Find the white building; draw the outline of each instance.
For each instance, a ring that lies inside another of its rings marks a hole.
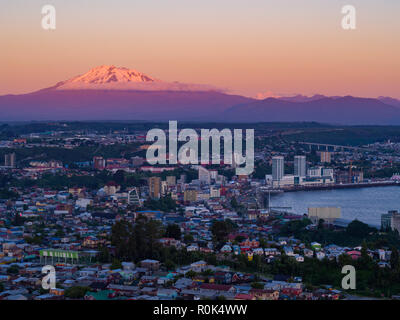
[[[273,186],[274,188],[281,187],[286,187],[293,186],[295,182],[295,176],[293,175],[285,175],[279,180],[274,180],[273,182]]]
[[[132,205],[140,206],[140,201],[138,192],[137,188],[134,188],[128,192],[128,202],[131,206]]]
[[[215,187],[211,187],[210,190],[210,198],[219,198],[220,196],[220,189]]]
[[[198,169],[198,180],[203,183],[208,184],[210,184],[211,178],[210,172],[205,168],[201,166],[199,166]]]
[[[306,156],[298,155],[294,157],[294,176],[302,177],[306,176]]]
[[[281,180],[284,175],[284,157],[282,156],[274,156],[272,159],[272,173],[273,179],[274,181],[278,181]]]

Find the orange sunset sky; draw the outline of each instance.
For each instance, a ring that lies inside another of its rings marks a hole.
[[[394,0],[211,0],[115,0],[111,1],[97,0],[64,1],[60,0],[2,0],[0,4],[0,55],[1,61],[0,94],[25,93],[51,86],[58,82],[86,72],[95,66],[107,64],[132,68],[162,80],[215,85],[228,91],[254,97],[265,93],[282,95],[305,94],[348,95],[374,97],[383,95],[400,98],[400,0]],[[41,7],[46,4],[53,4],[57,11],[57,30],[46,31],[41,28]],[[341,7],[347,4],[353,4],[357,10],[357,30],[343,30],[341,26]]]

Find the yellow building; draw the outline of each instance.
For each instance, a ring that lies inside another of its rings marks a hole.
[[[149,193],[150,198],[160,198],[161,192],[161,178],[159,177],[151,177],[148,179]]]
[[[188,189],[190,190],[185,190],[184,193],[184,201],[187,202],[193,202],[197,201],[197,192],[196,190],[192,190]]]

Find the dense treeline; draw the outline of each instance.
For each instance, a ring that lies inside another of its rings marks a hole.
[[[144,202],[144,207],[151,210],[157,210],[165,212],[175,212],[177,207],[177,205],[176,201],[172,199],[170,195],[166,195],[168,196],[161,197],[160,199],[150,199],[150,198]]]
[[[128,174],[122,171],[117,171],[115,174],[105,171],[93,172],[93,175],[75,175],[69,176],[62,174],[43,174],[43,176],[36,180],[28,179],[20,179],[22,180],[13,179],[8,181],[12,186],[21,187],[32,187],[34,186],[46,188],[51,188],[57,190],[61,190],[72,187],[85,187],[89,189],[98,189],[102,187],[106,184],[113,181],[118,184],[123,188],[128,187],[144,185],[146,182],[146,174],[139,173],[141,174],[130,173]]]
[[[386,178],[391,177],[395,174],[399,174],[400,172],[400,164],[390,167],[384,168],[374,171],[375,170],[367,170],[364,175],[365,178]]]
[[[134,225],[124,220],[119,221],[115,223],[112,229],[111,243],[115,248],[115,256],[120,259],[126,259],[135,261],[156,256],[157,255],[158,239],[160,239],[163,233],[160,222],[153,220],[148,220],[142,216],[138,216]]]
[[[349,126],[347,127],[333,127],[330,129],[313,129],[305,130],[302,132],[291,135],[286,135],[285,138],[292,141],[302,141],[323,143],[341,145],[348,145],[355,146],[386,141],[389,139],[392,141],[399,141],[400,133],[400,126]]]
[[[14,152],[16,153],[17,162],[26,165],[32,160],[45,161],[53,160],[62,161],[63,164],[71,166],[76,162],[81,162],[92,161],[94,156],[101,156],[105,158],[124,158],[128,159],[136,155],[138,151],[138,143],[132,143],[128,144],[116,144],[103,146],[95,145],[81,145],[72,149],[70,149],[59,147],[40,147],[26,148],[4,149],[0,149],[0,158],[4,158],[4,154]]]
[[[308,289],[320,287],[324,285],[331,285],[341,290],[341,282],[344,276],[341,272],[343,265],[353,265],[356,270],[356,289],[348,292],[379,297],[384,296],[389,297],[394,294],[400,294],[400,260],[398,251],[394,247],[390,262],[390,267],[382,268],[368,255],[365,241],[362,247],[361,256],[358,260],[353,260],[349,255],[341,255],[338,260],[307,258],[302,263],[296,262],[294,258],[283,255],[271,263],[267,263],[264,256],[255,255],[251,261],[246,255],[219,255],[202,253],[198,251],[188,252],[184,248],[180,250],[174,247],[166,247],[158,245],[158,238],[173,234],[177,237],[181,236],[176,227],[169,226],[165,231],[159,222],[140,217],[134,225],[123,220],[116,223],[112,229],[112,244],[115,249],[112,257],[107,249],[101,247],[99,259],[104,262],[113,262],[116,268],[120,265],[119,261],[138,261],[149,258],[161,261],[167,270],[174,270],[177,266],[186,265],[199,260],[203,260],[212,265],[223,265],[228,266],[237,271],[253,273],[258,277],[263,276],[285,275],[290,278],[302,277],[303,281]],[[229,228],[229,222],[225,225],[214,222],[214,235],[220,234],[220,237],[224,238]]]
[[[39,122],[23,123],[11,125],[6,123],[0,125],[0,137],[15,137],[23,134],[36,133],[44,133],[52,131],[94,131],[100,134],[108,134],[115,131],[123,131],[127,133],[131,133],[148,130],[156,127],[164,130],[168,129],[168,122],[158,122],[132,121],[94,122],[84,121],[60,122]],[[219,129],[230,128],[254,128],[258,130],[283,129],[286,128],[319,128],[328,127],[328,125],[314,122],[276,122],[270,123],[266,122],[254,123],[251,124],[247,123],[215,123],[209,122],[205,123],[197,122],[183,122],[178,122],[179,128],[215,128]]]
[[[347,246],[351,247],[358,246],[365,242],[368,244],[368,248],[373,249],[377,249],[385,247],[395,247],[400,248],[400,238],[398,232],[396,231],[385,230],[384,232],[368,226],[368,225],[357,220],[352,221],[347,227],[341,230],[327,228],[323,226],[323,221],[320,221],[316,230],[307,230],[306,226],[312,223],[309,219],[305,218],[301,220],[291,221],[282,226],[280,233],[283,236],[292,236],[304,242],[309,243],[315,241],[320,243],[323,245],[335,244],[341,246]]]
[[[6,189],[0,189],[0,199],[12,199],[14,200],[18,198],[18,194],[10,190]]]

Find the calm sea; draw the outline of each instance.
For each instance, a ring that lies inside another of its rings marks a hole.
[[[290,212],[298,214],[302,214],[307,213],[309,207],[341,207],[342,218],[350,221],[356,219],[372,225],[380,226],[380,218],[382,213],[386,213],[390,210],[400,210],[400,186],[386,186],[384,187],[361,188],[355,189],[341,189],[317,191],[309,191],[289,192],[271,196],[271,207],[291,207],[291,209],[284,209]]]

